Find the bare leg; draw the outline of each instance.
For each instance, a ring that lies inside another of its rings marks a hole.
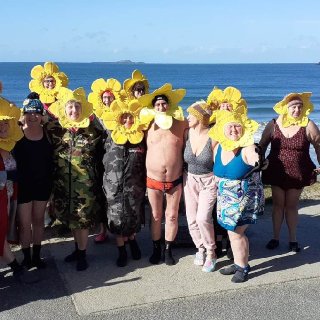
[[[165,215],[166,219],[165,232],[165,240],[170,241],[174,241],[178,230],[178,215],[180,200],[182,192],[182,184],[180,184],[166,193],[166,202],[167,200]]]
[[[273,238],[277,240],[279,240],[281,227],[284,219],[285,202],[286,200],[285,199],[286,195],[284,190],[277,186],[272,186],[272,199],[273,203],[272,210],[273,232]]]
[[[247,266],[248,265],[249,249],[249,243],[247,238],[245,234],[245,230],[247,229],[248,225],[243,225],[245,226],[241,226],[237,227],[235,231],[228,231],[228,233],[230,240],[234,256],[234,263],[239,266],[243,268]]]
[[[159,190],[149,189],[148,187],[148,197],[151,207],[152,212],[151,223],[151,232],[152,240],[156,241],[161,239],[161,226],[163,211],[163,192]]]
[[[302,192],[302,189],[290,189],[286,191],[285,208],[285,213],[286,223],[288,228],[289,234],[289,241],[292,242],[296,242],[296,232],[298,221],[298,205],[300,196]]]
[[[33,244],[40,245],[43,238],[44,228],[44,216],[46,208],[47,202],[48,201],[33,201],[32,204],[32,226],[33,240]]]
[[[18,217],[19,221],[20,237],[20,241],[23,249],[25,248],[29,248],[31,243],[31,231],[32,211],[32,202],[28,202],[28,203],[19,204],[18,207]]]

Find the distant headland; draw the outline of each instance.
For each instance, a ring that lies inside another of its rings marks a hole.
[[[111,64],[145,64],[145,62],[136,62],[129,60],[118,60],[120,61],[110,62],[93,62],[91,63],[96,63]]]

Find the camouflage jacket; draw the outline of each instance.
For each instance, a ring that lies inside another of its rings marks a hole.
[[[47,129],[48,137],[52,144],[54,149],[54,186],[53,190],[54,196],[54,207],[57,218],[62,222],[66,224],[72,229],[80,229],[87,228],[96,220],[95,218],[101,208],[101,204],[99,200],[101,196],[102,173],[99,168],[102,161],[103,150],[102,141],[102,132],[91,123],[88,128],[81,128],[76,131],[69,130],[61,127],[57,121],[47,123]]]
[[[115,144],[109,135],[105,142],[105,148],[106,152],[103,158],[103,162],[105,171],[103,178],[103,184],[108,206],[107,211],[108,225],[110,232],[125,236],[129,236],[136,232],[140,231],[141,227],[141,223],[144,219],[144,203],[146,187],[146,169],[145,165],[146,149],[145,141],[135,145],[128,143],[121,145]]]

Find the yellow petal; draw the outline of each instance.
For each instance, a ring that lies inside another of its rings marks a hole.
[[[55,73],[59,72],[59,68],[58,67],[55,63],[51,62],[46,62],[44,65],[44,69],[46,73],[46,74],[50,75],[54,75],[52,74]]]
[[[173,123],[172,116],[170,116],[165,113],[160,113],[156,112],[155,119],[155,123],[161,128],[165,130],[170,129]]]
[[[34,79],[40,78],[44,72],[44,68],[40,65],[37,65],[33,67],[31,71],[31,77]]]
[[[146,107],[147,108],[143,108],[140,112],[139,117],[141,123],[146,124],[150,123],[154,118],[155,116],[155,111],[150,109]]]
[[[120,131],[116,130],[112,132],[111,136],[114,142],[118,144],[125,144],[127,141],[128,140],[126,136],[122,134],[121,133]]]
[[[233,87],[227,87],[228,88],[225,88],[224,93],[225,97],[229,100],[227,101],[237,101],[241,99],[241,92],[237,89]]]
[[[99,93],[103,92],[105,87],[106,87],[106,83],[104,79],[102,78],[100,78],[96,80],[92,83],[91,87],[92,91],[94,91],[98,93]]]
[[[141,142],[144,136],[145,135],[141,132],[136,131],[136,132],[131,133],[128,138],[130,143],[135,144],[137,144]]]

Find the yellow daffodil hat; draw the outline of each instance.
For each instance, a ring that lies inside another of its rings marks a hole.
[[[227,151],[231,151],[237,148],[245,147],[254,144],[254,133],[258,130],[259,125],[255,120],[248,119],[246,115],[235,112],[231,112],[224,110],[219,110],[216,114],[216,124],[209,130],[208,134],[213,140],[218,141],[221,145],[222,149]],[[243,133],[240,139],[236,141],[228,139],[225,134],[225,126],[230,123],[236,123],[241,125]]]
[[[144,85],[146,94],[149,93],[149,84],[148,80],[139,70],[135,69],[132,73],[132,74],[131,78],[127,79],[123,82],[123,89],[121,93],[123,99],[130,99],[128,100],[135,99],[135,98],[132,94],[131,90],[134,85],[138,82],[142,82]]]
[[[133,144],[137,144],[141,142],[144,136],[143,131],[148,129],[148,124],[140,122],[139,116],[142,106],[137,99],[129,101],[122,101],[118,99],[112,102],[110,106],[109,111],[102,114],[102,120],[105,126],[108,130],[112,131],[111,137],[115,143],[120,144],[124,144],[128,141]],[[130,114],[133,118],[133,124],[130,128],[126,128],[121,122],[121,117],[125,114]]]
[[[207,126],[212,123],[210,121],[212,114],[212,110],[208,104],[203,100],[193,103],[191,106],[188,107],[187,112],[192,115],[199,121],[204,125]]]
[[[310,99],[312,94],[311,92],[305,92],[303,93],[291,93],[285,96],[284,99],[277,103],[273,108],[278,114],[282,115],[282,123],[283,127],[287,127],[291,125],[298,125],[302,127],[306,127],[309,120],[308,115],[315,109]],[[296,98],[300,99],[303,103],[303,107],[300,115],[297,119],[293,117],[288,114],[288,106],[290,102],[296,99]]]
[[[243,99],[240,91],[236,88],[231,86],[226,88],[222,90],[217,87],[214,87],[210,93],[207,99],[207,103],[210,107],[212,111],[212,115],[209,122],[214,122],[216,115],[216,111],[219,110],[221,103],[230,103],[232,106],[232,112],[236,112],[242,114],[247,114],[247,105],[245,99]]]
[[[89,117],[93,114],[93,107],[91,103],[87,101],[85,91],[82,87],[80,87],[73,91],[67,88],[61,88],[57,96],[57,101],[50,105],[49,112],[59,119],[58,120],[61,126],[65,128],[84,128],[89,127],[90,121]],[[71,100],[76,101],[81,104],[81,115],[77,121],[73,121],[69,119],[66,115],[65,108],[68,101]]]
[[[0,121],[4,120],[8,120],[9,122],[9,130],[8,137],[6,138],[0,138],[0,149],[2,149],[7,151],[11,151],[14,147],[17,141],[18,141],[23,137],[23,133],[21,129],[18,124],[19,119],[21,115],[20,109],[16,106],[4,98],[0,96]]]
[[[58,93],[61,87],[68,87],[68,78],[65,73],[61,72],[56,64],[52,62],[44,62],[44,66],[40,65],[37,65],[32,68],[31,73],[32,80],[29,83],[29,88],[30,90],[38,93],[40,97],[41,102],[48,104],[55,102]],[[43,86],[43,80],[49,76],[53,77],[55,80],[55,87],[52,89],[48,89]]]
[[[186,89],[177,89],[173,90],[171,83],[167,83],[158,89],[157,89],[152,93],[144,95],[137,100],[145,107],[141,110],[140,115],[140,120],[144,123],[150,123],[153,119],[157,125],[161,128],[166,130],[171,128],[173,122],[173,118],[179,121],[183,121],[184,117],[183,110],[178,104],[184,97],[186,93]],[[169,109],[165,112],[161,112],[155,111],[152,102],[154,98],[159,95],[165,95],[168,99]]]
[[[104,92],[109,91],[114,95],[115,99],[119,99],[120,97],[121,83],[117,80],[113,78],[108,79],[106,80],[102,78],[96,80],[92,83],[91,88],[92,92],[88,94],[88,100],[93,106],[93,111],[98,118],[101,118],[103,112],[104,112],[109,109],[104,105],[104,104],[102,100],[102,96]]]

